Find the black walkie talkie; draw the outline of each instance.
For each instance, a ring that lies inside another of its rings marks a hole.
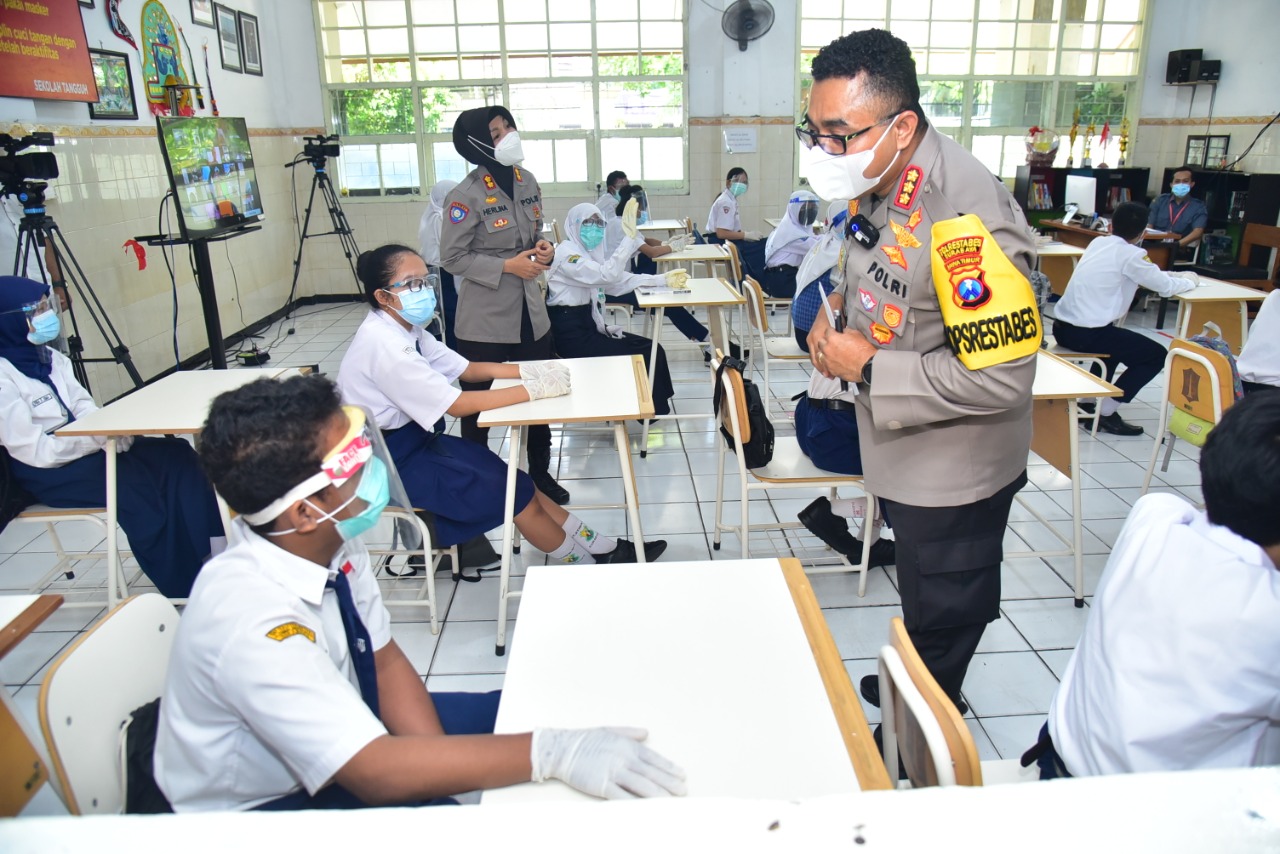
[[[846,322],[842,309],[832,309],[833,327],[837,334],[841,333],[845,330]],[[847,392],[849,387],[848,381],[842,378],[841,381],[841,390]]]

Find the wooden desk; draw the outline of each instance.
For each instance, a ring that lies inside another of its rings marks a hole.
[[[0,816],[16,816],[49,778],[48,770],[35,745],[39,736],[27,727],[6,688],[0,684]],[[64,602],[61,595],[0,595],[0,659],[48,618]]]
[[[1059,240],[1070,245],[1086,248],[1095,238],[1111,232],[1101,232],[1072,224],[1067,225],[1055,220],[1042,220],[1037,227],[1056,231]],[[1171,233],[1157,233],[1144,236],[1143,245],[1151,261],[1164,270],[1171,269],[1175,256],[1176,244],[1164,241],[1168,238],[1178,238],[1179,235]],[[1160,304],[1156,327],[1163,330],[1168,302],[1162,297]]]
[[[525,732],[537,726],[576,728],[605,725],[639,726],[649,729],[647,744],[687,770],[690,797],[799,798],[891,786],[847,674],[799,561],[792,558],[597,567],[542,566],[530,568],[525,583],[519,642],[507,667],[496,732]],[[561,782],[546,782],[486,791],[483,805],[590,800]]]
[[[677,232],[682,233],[686,231],[686,221],[677,219],[656,219],[637,226],[638,231],[647,236],[656,236],[656,232],[662,232],[668,234]]]
[[[631,535],[635,543],[639,564],[645,563],[642,530],[634,475],[625,425],[626,420],[651,418],[655,414],[642,356],[635,355],[573,359],[564,360],[570,370],[573,389],[569,395],[526,402],[480,412],[477,423],[482,427],[507,426],[511,429],[504,515],[496,654],[504,655],[508,600],[521,597],[520,591],[510,591],[510,572],[515,530],[514,507],[517,468],[525,452],[527,432],[524,428],[531,425],[612,422],[615,444],[620,465]],[[493,388],[504,388],[519,384],[519,379],[495,380]],[[619,505],[595,505],[615,508]]]
[[[1121,389],[1042,349],[1037,355],[1037,369],[1033,387],[1033,425],[1032,450],[1060,472],[1071,479],[1072,501],[1072,537],[1068,541],[1042,515],[1019,498],[1020,502],[1066,546],[1061,550],[1006,553],[1005,558],[1028,557],[1071,556],[1074,561],[1074,597],[1076,607],[1083,607],[1084,592],[1083,541],[1079,455],[1078,398],[1120,397]]]
[[[220,394],[262,378],[274,377],[297,369],[268,368],[177,372],[142,388],[96,411],[79,418],[56,431],[59,436],[106,436],[106,483],[108,604],[113,607],[128,594],[120,562],[117,531],[118,502],[116,484],[117,446],[119,437],[162,434],[194,435],[200,432],[213,399]],[[229,513],[219,497],[225,529],[230,529]]]
[[[691,308],[697,306],[706,306],[709,314],[709,328],[712,345],[728,354],[730,337],[727,310],[745,305],[746,297],[722,278],[690,278],[685,284],[691,293],[645,294],[636,291],[637,304],[642,309],[655,309],[654,316],[646,321],[646,331],[650,333],[652,343],[649,363],[648,380],[651,389],[657,362],[657,351],[665,309],[669,307]],[[665,419],[704,418],[713,413],[674,413],[658,417]],[[642,431],[641,457],[646,458],[649,425],[646,421]]]
[[[703,263],[707,277],[716,278],[716,265],[723,265],[723,275],[733,278],[732,261],[728,248],[721,244],[692,244],[679,253],[669,253],[654,259],[661,271],[664,266],[687,265],[691,268],[694,263]]]
[[[1059,296],[1063,295],[1072,274],[1085,250],[1079,246],[1058,242],[1044,244],[1038,244],[1036,268],[1050,278],[1052,292]]]
[[[1237,356],[1248,337],[1248,302],[1265,300],[1268,293],[1235,284],[1201,276],[1201,286],[1191,291],[1176,295],[1178,306],[1177,337],[1186,338],[1199,333],[1206,322],[1216,322],[1221,329],[1223,338]]]

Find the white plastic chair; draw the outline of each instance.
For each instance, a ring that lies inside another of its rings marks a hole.
[[[123,813],[125,799],[122,727],[134,710],[161,695],[179,617],[173,604],[161,594],[151,593],[125,599],[79,639],[52,664],[40,689],[38,712],[53,771],[69,811],[74,815]]]
[[[770,364],[775,362],[784,363],[808,363],[809,355],[799,345],[792,334],[786,337],[768,335],[769,325],[766,300],[760,284],[750,275],[743,279],[742,291],[747,300],[747,310],[748,324],[753,333],[748,360],[748,371],[754,363],[756,354],[760,352],[763,371],[764,386],[772,398],[785,407],[786,398],[773,394],[770,383]]]
[[[56,527],[61,523],[82,522],[94,525],[105,539],[107,528],[106,508],[54,508],[39,503],[25,508],[11,522],[43,525],[47,531],[57,559],[54,565],[28,589],[31,594],[40,592],[60,575],[72,580],[78,563],[106,560],[108,556],[105,548],[74,552],[66,549]],[[64,602],[63,607],[92,607],[97,608],[113,606],[112,591],[114,586],[117,598],[127,596],[127,580],[123,570],[123,562],[132,556],[131,551],[121,550],[119,554],[120,564],[114,567],[108,567],[109,578],[101,599],[88,599]]]
[[[776,436],[773,457],[768,465],[748,470],[741,455],[725,441],[717,458],[715,523],[713,549],[720,550],[722,532],[730,531],[738,534],[743,559],[750,557],[749,538],[751,531],[803,529],[801,522],[750,523],[750,492],[774,489],[826,489],[833,499],[839,486],[857,486],[865,495],[868,509],[874,507],[875,497],[866,490],[862,477],[836,474],[819,468],[802,452],[795,436]],[[722,380],[723,396],[720,420],[733,438],[735,447],[741,447],[750,440],[741,377],[734,371],[725,371]],[[724,524],[723,518],[725,459],[731,455],[736,463],[739,479],[740,521],[735,525]],[[819,573],[844,572],[853,568],[860,573],[858,596],[865,596],[871,548],[864,546],[861,561],[857,567],[852,566],[843,555],[839,556],[840,563],[833,567],[806,568],[807,572]],[[862,537],[864,544],[870,544],[874,513],[867,512]],[[718,353],[711,363],[713,379],[722,359],[722,354]]]

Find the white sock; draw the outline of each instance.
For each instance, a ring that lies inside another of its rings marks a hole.
[[[835,499],[830,502],[832,511],[835,515],[846,518],[854,518],[854,499]]]
[[[1106,417],[1116,413],[1118,410],[1120,403],[1113,398],[1107,398],[1102,401],[1100,411],[1102,416]]]
[[[570,535],[566,535],[565,539],[559,547],[548,553],[549,557],[558,563],[571,564],[581,563],[588,564],[595,563],[594,558],[590,552]]]
[[[600,534],[573,514],[569,513],[562,527],[566,534],[592,554],[605,554],[614,550],[618,544],[615,539]]]

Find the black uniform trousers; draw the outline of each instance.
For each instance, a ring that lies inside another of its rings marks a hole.
[[[1002,542],[1014,496],[1027,482],[1025,472],[990,497],[965,505],[941,507],[919,507],[881,498],[887,514],[892,518],[896,544],[897,573],[905,625],[911,640],[934,678],[953,701],[959,698],[964,677],[987,623],[998,619],[1001,585]]]
[[[1118,402],[1128,402],[1162,370],[1168,351],[1161,344],[1137,332],[1110,325],[1094,328],[1076,326],[1056,319],[1053,326],[1054,339],[1060,344],[1072,350],[1109,354],[1104,361],[1108,379],[1124,392]],[[1125,370],[1118,380],[1113,379],[1120,364],[1125,365]]]
[[[516,343],[477,342],[458,338],[456,351],[470,362],[502,362],[522,360],[543,360],[555,358],[554,340],[550,332],[535,340],[527,302],[522,304],[520,341]],[[527,447],[530,472],[549,471],[551,439],[550,427],[546,425],[532,425],[527,428]],[[463,438],[487,446],[489,429],[478,427],[478,413],[461,418],[461,434]],[[489,390],[493,382],[459,382],[463,391]]]

